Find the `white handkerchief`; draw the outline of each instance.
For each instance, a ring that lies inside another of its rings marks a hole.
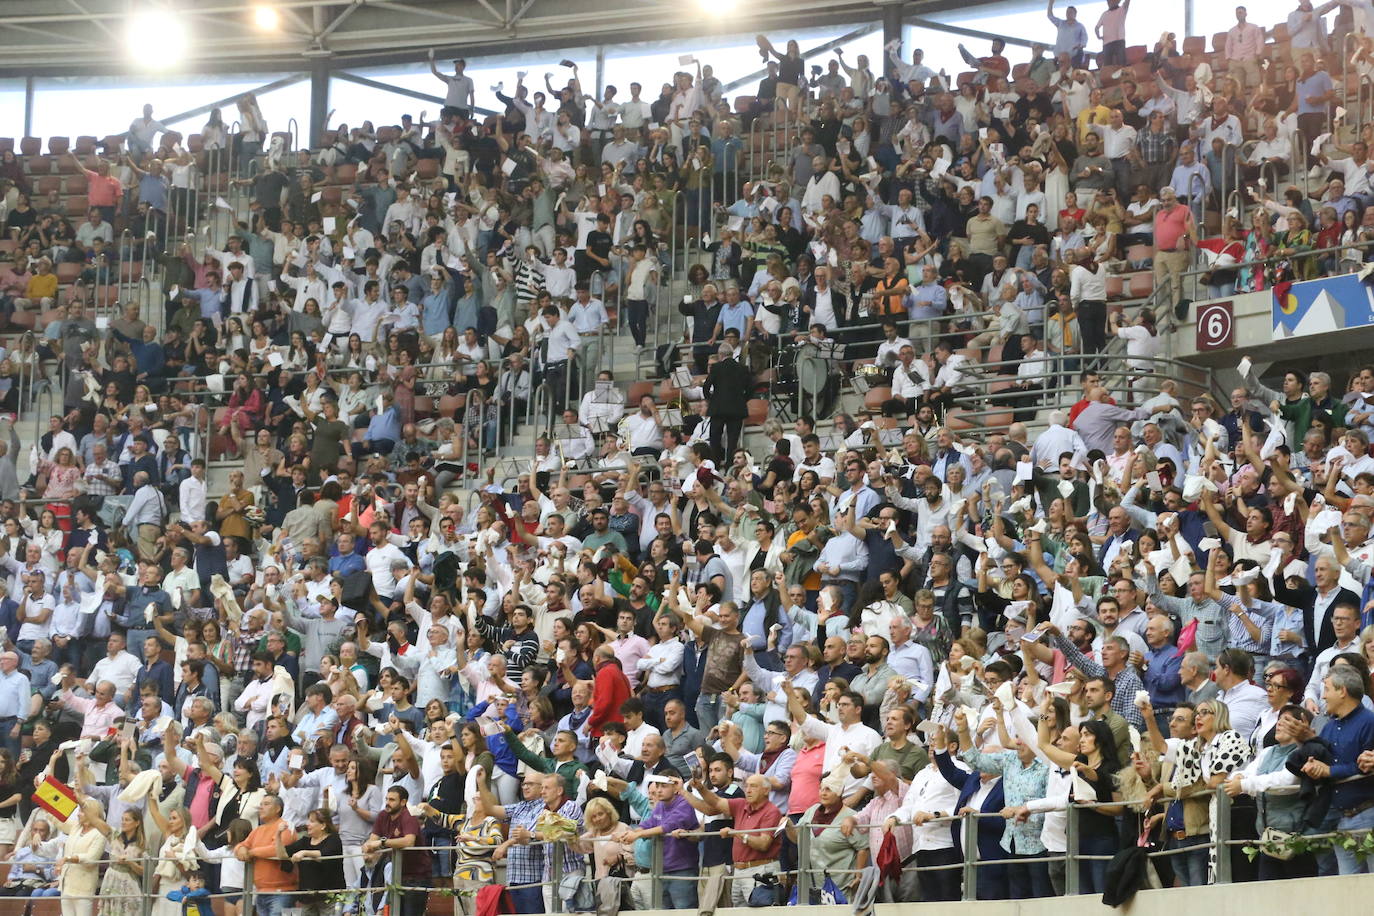
[[[1241,359],[1237,367],[1237,372],[1243,377],[1248,375],[1253,364],[1248,356]]]
[[[312,203],[318,203],[322,198],[322,192],[318,191],[312,195],[311,200]]]
[[[223,375],[217,373],[206,376],[205,380],[207,387],[211,392],[218,393],[223,393],[225,389],[225,379]]]
[[[281,367],[284,362],[284,358],[280,352],[273,350],[267,355],[267,360],[270,365],[274,367]]]
[[[1231,583],[1238,586],[1252,583],[1259,577],[1260,573],[1259,568],[1250,568],[1237,573],[1233,573],[1231,577]]]
[[[501,169],[504,174],[508,176],[514,172],[517,166],[513,159],[507,158],[501,163]]]
[[[1014,691],[1010,681],[1004,681],[998,688],[994,694],[1001,704],[1004,711],[1010,710],[1014,702]]]
[[[1019,482],[1031,480],[1033,475],[1034,468],[1033,464],[1028,458],[1019,462],[1016,467],[1014,482]]]
[[[332,216],[327,216],[322,219],[322,223],[323,231],[327,234],[331,234],[336,231],[337,223],[337,218]]]
[[[1063,480],[1058,484],[1058,491],[1063,498],[1067,499],[1073,496],[1074,490],[1074,486],[1071,481]]]
[[[690,54],[685,55],[679,55],[678,60],[680,66],[687,66],[695,63],[696,61],[695,57]]]
[[[233,210],[232,206],[222,197],[217,196],[214,204],[216,208],[229,211]]]
[[[1297,493],[1290,493],[1285,498],[1283,504],[1283,510],[1286,515],[1293,513],[1296,503]]]
[[[1047,692],[1054,696],[1065,697],[1069,696],[1072,692],[1074,686],[1068,681],[1063,681],[1058,683],[1052,684],[1046,688]]]
[[[1206,553],[1221,547],[1222,543],[1219,539],[1211,537],[1201,539],[1199,546],[1202,552]]]

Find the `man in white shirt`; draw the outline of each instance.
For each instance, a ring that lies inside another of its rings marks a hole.
[[[644,395],[641,399],[638,411],[625,418],[624,422],[628,438],[628,448],[633,455],[642,455],[652,458],[657,456],[662,436],[655,400],[652,395]]]
[[[912,824],[912,847],[919,867],[932,870],[921,872],[921,899],[951,901],[958,899],[960,884],[957,870],[936,868],[956,864],[958,858],[949,824],[936,819],[954,816],[962,787],[947,782],[933,760],[914,775],[901,806],[885,821],[884,829],[889,832],[899,825]],[[943,726],[936,734],[936,740],[932,742],[932,751],[944,750],[940,745],[945,733]],[[954,755],[954,765],[966,770]]]
[[[830,163],[826,156],[815,156],[812,161],[812,174],[807,183],[802,200],[802,212],[807,215],[820,214],[824,212],[823,199],[828,196],[835,205],[841,201],[839,180],[834,172],[830,170]]]
[[[85,683],[86,690],[94,694],[97,684],[106,681],[114,684],[116,695],[127,696],[141,666],[140,659],[126,651],[126,637],[121,633],[112,633],[107,639],[107,655],[96,663]]]
[[[182,523],[188,525],[193,522],[206,520],[207,491],[205,478],[206,472],[206,465],[203,459],[195,458],[191,465],[191,475],[180,483],[178,504]]]
[[[553,253],[553,262],[543,268],[544,287],[553,302],[566,305],[572,299],[576,282],[576,271],[567,264],[567,250],[562,248],[556,248]]]
[[[1110,113],[1108,125],[1090,124],[1090,129],[1099,134],[1103,142],[1102,154],[1110,160],[1114,175],[1114,184],[1119,200],[1127,200],[1130,196],[1132,163],[1131,158],[1134,151],[1137,132],[1135,128],[1124,124],[1121,108],[1113,108]]]
[[[548,305],[542,312],[543,319],[549,329],[544,338],[541,367],[552,386],[552,394],[555,408],[560,409],[566,399],[570,366],[577,360],[583,340],[571,321],[564,321],[557,308]]]

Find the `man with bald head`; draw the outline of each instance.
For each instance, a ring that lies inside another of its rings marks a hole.
[[[1074,426],[1088,451],[1099,449],[1105,454],[1113,452],[1113,438],[1117,427],[1123,424],[1129,424],[1172,409],[1169,404],[1158,404],[1150,408],[1127,409],[1110,403],[1108,390],[1104,387],[1098,386],[1087,391],[1088,402],[1075,421]]]
[[[19,655],[13,651],[0,652],[0,737],[16,761],[21,751],[21,733],[24,721],[28,718],[31,692],[29,678],[19,670],[20,660]]]
[[[730,816],[734,826],[721,829],[721,836],[733,839],[732,856],[734,864],[734,879],[731,885],[732,904],[736,907],[749,906],[749,895],[756,885],[755,876],[778,873],[782,838],[774,832],[782,820],[781,812],[769,799],[769,783],[763,775],[756,773],[748,776],[744,783],[744,798],[721,798],[701,779],[692,779],[691,786],[696,794],[684,792],[684,798],[697,810],[709,816]]]

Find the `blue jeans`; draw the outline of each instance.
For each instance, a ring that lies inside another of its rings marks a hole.
[[[696,703],[696,709],[698,721],[698,727],[704,734],[709,732],[718,724],[722,717],[721,712],[722,702],[719,695],[710,695],[703,693],[698,696]]]
[[[697,873],[695,869],[685,869],[677,871],[668,871],[664,873],[664,878],[689,878],[694,880],[663,880],[663,899],[666,908],[671,909],[696,910],[698,906]]]
[[[508,892],[516,913],[521,914],[543,914],[544,906],[542,891],[541,887],[528,887],[526,888],[509,888]]]
[[[1371,874],[1371,863],[1368,859],[1359,857],[1354,853],[1337,844],[1334,849],[1339,875],[1362,874]],[[1336,828],[1341,831],[1367,830],[1374,829],[1374,808],[1367,808],[1353,816],[1340,818]]]
[[[254,898],[254,909],[257,916],[280,916],[284,910],[292,905],[292,897],[288,894],[257,893]]]
[[[1104,891],[1107,867],[1110,859],[1082,860],[1079,864],[1080,872],[1079,894],[1099,894]],[[1098,836],[1085,836],[1080,839],[1079,853],[1085,855],[1094,855],[1111,856],[1119,851],[1119,844],[1116,838],[1105,835]]]
[[[1208,851],[1205,847],[1195,851],[1182,853],[1171,857],[1176,875],[1181,885],[1186,887],[1203,886],[1207,884],[1208,868]],[[1182,849],[1206,844],[1210,838],[1206,833],[1177,840],[1168,840],[1168,849]]]

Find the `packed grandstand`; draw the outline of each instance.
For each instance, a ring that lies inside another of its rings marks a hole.
[[[1051,4],[1045,42],[1013,62],[1001,41],[961,48],[969,71],[934,73],[917,50],[888,45],[885,59],[805,59],[795,42],[757,38],[766,73],[753,95],[727,98],[706,60],[598,92],[567,66],[498,94],[505,110],[482,114],[463,60],[430,59],[447,102],[436,119],[331,126],[313,146],[265,121],[252,95],[185,137],[144,111],[121,136],[4,142],[0,490],[6,596],[0,607],[0,896],[59,899],[70,916],[203,913],[553,912],[821,903],[1016,899],[1239,881],[1365,872],[1374,824],[1374,589],[1374,367],[1334,375],[1241,363],[1231,390],[1173,357],[1169,337],[1201,301],[1366,270],[1374,228],[1365,7],[1302,4],[1272,29],[1239,19],[1229,33],[1126,47],[1128,4],[1114,1],[1093,28]]]

